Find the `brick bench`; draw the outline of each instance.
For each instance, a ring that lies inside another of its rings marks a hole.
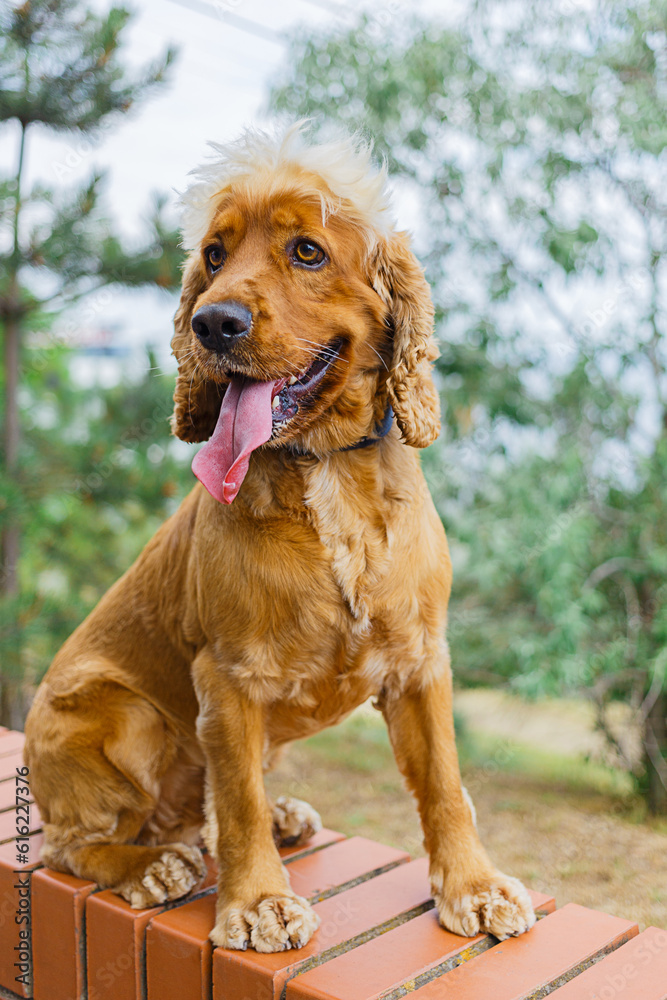
[[[406,853],[360,837],[348,837],[323,829],[305,848],[281,850],[295,890],[310,898],[321,918],[320,929],[304,949],[268,955],[213,949],[208,939],[215,912],[215,865],[208,859],[208,875],[201,889],[175,904],[137,911],[107,889],[40,866],[38,855],[42,839],[37,808],[31,805],[25,864],[16,860],[15,768],[21,765],[22,734],[0,729],[0,996],[56,1000],[372,1000],[396,1000],[409,994],[420,1000],[518,1000],[555,994],[558,1000],[667,1000],[667,931],[650,927],[640,935],[635,923],[572,904],[556,909],[553,898],[530,892],[540,919],[529,935],[499,943],[492,937],[461,938],[439,928],[429,893],[425,858],[412,861]],[[20,926],[14,920],[19,903],[19,884],[29,884],[31,908],[31,942],[24,955],[21,951]],[[16,983],[16,962],[26,958],[26,984]]]

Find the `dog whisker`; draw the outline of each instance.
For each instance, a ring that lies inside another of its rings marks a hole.
[[[389,370],[387,365],[385,361],[379,353],[372,345],[368,344],[367,346],[375,353],[381,362],[383,366],[387,372]]]
[[[317,350],[309,350],[308,348],[304,348],[303,350],[314,355],[320,355],[327,357],[335,358],[340,361],[346,364],[350,364],[348,360],[340,357],[338,353],[324,345],[320,345],[315,342],[305,338],[297,337],[296,340],[302,343],[314,345]]]

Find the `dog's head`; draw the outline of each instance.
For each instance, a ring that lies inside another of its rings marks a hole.
[[[430,365],[437,355],[433,334],[433,310],[428,286],[405,233],[396,233],[388,222],[385,175],[371,166],[369,149],[351,140],[307,146],[300,126],[294,126],[279,140],[248,131],[239,143],[216,148],[217,161],[203,168],[184,199],[184,237],[189,250],[172,346],[179,366],[172,426],[175,434],[189,442],[210,440],[192,466],[213,495],[227,503],[235,497],[255,447],[291,447],[319,456],[348,446],[369,434],[390,403],[406,444],[427,447],[439,433],[439,406]],[[220,481],[212,490],[206,478]]]

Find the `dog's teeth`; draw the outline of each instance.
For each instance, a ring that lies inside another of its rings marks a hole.
[[[276,395],[273,399],[271,405],[273,410],[277,410],[279,408],[280,404],[280,400],[278,395]]]
[[[294,385],[297,381],[297,376],[291,376],[288,380],[288,384],[290,385]]]

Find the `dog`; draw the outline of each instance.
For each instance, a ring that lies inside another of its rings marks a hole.
[[[309,804],[287,798],[269,802],[262,777],[288,743],[334,724],[371,697],[384,715],[399,768],[416,798],[430,861],[430,885],[442,925],[466,937],[485,930],[501,938],[526,932],[536,919],[522,883],[496,870],[481,844],[459,772],[453,725],[450,659],[444,631],[452,576],[446,537],[421,472],[418,453],[440,433],[439,401],[432,373],[436,351],[430,290],[406,234],[395,230],[389,209],[386,169],[373,166],[370,147],[353,136],[316,144],[301,122],[276,136],[248,130],[238,141],[215,149],[183,198],[184,245],[188,251],[172,346],[178,364],[172,430],[182,441],[203,443],[192,464],[200,482],[55,657],[37,693],[26,724],[26,759],[44,824],[45,864],[111,888],[136,908],[179,898],[199,885],[205,870],[198,844],[201,834],[218,865],[217,914],[211,940],[220,947],[271,952],[305,945],[319,923],[308,901],[293,892],[275,844],[307,842],[321,822]]]

